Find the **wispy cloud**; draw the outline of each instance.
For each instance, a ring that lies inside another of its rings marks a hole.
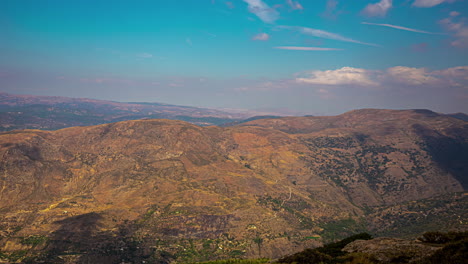
[[[458,18],[459,13],[455,14],[452,14],[451,12],[451,16],[442,20],[438,22],[448,31],[453,33],[455,38],[450,44],[455,47],[464,48],[468,48],[468,25],[465,24],[463,18]]]
[[[228,8],[230,9],[234,9],[235,8],[234,4],[230,1],[228,1],[225,3]]]
[[[266,33],[260,33],[252,37],[252,40],[263,41],[268,41],[270,37],[270,35]]]
[[[103,84],[122,85],[129,86],[136,85],[138,82],[134,80],[118,78],[112,77],[113,78],[103,77],[98,77],[96,78],[81,78],[80,77],[79,82],[93,84]]]
[[[415,44],[411,45],[411,50],[414,52],[426,52],[428,49],[428,44],[426,43],[417,43],[419,44]]]
[[[138,52],[140,53],[132,52],[125,52],[118,50],[106,48],[95,48],[96,51],[102,53],[106,54],[110,54],[115,55],[123,59],[136,58],[144,59],[157,58],[155,55],[148,52]]]
[[[189,38],[187,37],[185,41],[189,46],[193,46],[193,44],[191,38]]]
[[[296,10],[302,10],[304,9],[302,5],[297,1],[289,0],[286,1],[288,5],[289,5],[291,9]]]
[[[278,46],[273,48],[278,49],[287,50],[306,51],[335,51],[344,50],[342,49],[332,48],[314,47],[310,47],[292,46]]]
[[[366,15],[369,16],[378,16],[382,17],[386,15],[388,11],[392,6],[392,0],[381,0],[380,2],[373,4],[368,4],[362,12]]]
[[[409,85],[426,85],[433,84],[439,80],[425,68],[416,68],[401,66],[398,66],[387,69],[386,74],[391,80]]]
[[[294,30],[306,35],[322,38],[335,40],[354,43],[372,46],[380,46],[376,44],[363,42],[349,38],[340,35],[335,33],[329,32],[322,30],[312,28],[296,26],[277,26],[277,28],[282,29]]]
[[[207,31],[201,30],[200,29],[201,34],[202,32],[203,34],[213,38],[216,38],[217,36],[217,35]]]
[[[365,22],[361,22],[361,24],[372,25],[377,26],[388,27],[401,30],[409,31],[419,33],[428,34],[441,35],[441,33],[437,33],[420,30],[406,27],[398,26],[399,25],[385,24],[373,23]]]
[[[459,67],[454,67],[442,70],[436,71],[434,73],[444,77],[449,78],[455,80],[457,79],[462,80],[468,81],[468,66],[457,66]]]
[[[336,0],[327,0],[326,6],[326,10],[322,13],[322,16],[333,19],[336,19],[339,14],[343,12],[339,11],[337,11],[338,1]]]
[[[445,2],[446,3],[451,3],[455,1],[456,0],[415,0],[412,5],[412,6],[419,7],[432,7],[441,4]]]
[[[273,8],[269,6],[261,0],[242,0],[248,4],[248,10],[262,20],[263,22],[272,24],[273,23],[279,18],[279,13]]]
[[[233,89],[238,92],[260,91],[264,91],[282,90],[290,88],[297,84],[294,80],[290,79],[281,79],[277,80],[268,80],[266,81],[249,83],[246,85],[240,86]]]
[[[152,54],[148,53],[140,53],[136,55],[137,57],[142,58],[152,58],[153,56]]]

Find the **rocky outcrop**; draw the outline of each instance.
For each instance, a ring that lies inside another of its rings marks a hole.
[[[350,243],[343,248],[343,251],[348,253],[359,252],[368,254],[377,260],[383,263],[411,263],[432,255],[436,251],[442,248],[441,246],[437,247],[428,245],[421,242],[394,238],[376,238],[369,240],[357,240]]]

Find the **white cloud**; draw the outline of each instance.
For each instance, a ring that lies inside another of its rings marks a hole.
[[[286,1],[287,3],[291,8],[291,9],[296,10],[302,10],[304,9],[302,5],[297,1],[289,0]]]
[[[321,30],[312,28],[295,26],[276,26],[278,27],[276,28],[293,30],[301,32],[303,34],[322,38],[335,40],[354,43],[372,46],[378,46],[378,45],[370,43],[363,42],[349,38],[342,36],[338,34]]]
[[[375,86],[379,84],[372,80],[372,71],[364,69],[348,67],[344,67],[336,70],[316,71],[306,72],[303,77],[296,78],[297,82],[322,85],[350,85],[371,86]]]
[[[439,80],[425,68],[414,68],[401,66],[398,66],[387,69],[386,75],[393,81],[410,85],[421,85],[434,84]]]
[[[378,16],[382,17],[386,15],[388,11],[392,6],[392,0],[381,0],[380,2],[373,4],[368,4],[363,11],[364,14],[368,16]]]
[[[461,66],[435,71],[430,71],[425,68],[417,68],[402,66],[394,66],[383,71],[349,67],[344,67],[340,69],[334,70],[319,71],[317,70],[300,73],[295,80],[296,82],[320,85],[340,86],[341,85],[353,85],[367,87],[371,86],[388,87],[393,87],[396,83],[408,86],[427,86],[436,87],[459,86],[468,86],[468,66]]]
[[[459,15],[460,15],[460,13],[456,11],[452,11],[451,13],[450,11],[450,16],[455,17]]]
[[[277,49],[288,50],[306,51],[331,51],[344,50],[342,49],[330,48],[314,47],[310,47],[292,46],[278,46],[273,48]]]
[[[416,0],[413,2],[413,6],[418,7],[432,7],[440,4],[445,2],[448,3],[454,2],[454,0]]]
[[[451,16],[451,17],[444,19],[438,22],[446,29],[446,30],[451,32],[454,34],[455,40],[450,43],[452,46],[464,48],[468,48],[468,25],[465,25],[465,24],[463,19],[458,19],[458,23],[453,20],[457,20],[457,16]]]
[[[434,73],[441,76],[448,78],[454,79],[468,80],[468,66],[457,66],[459,67],[454,67],[442,70],[436,71]]]
[[[193,45],[191,38],[186,38],[185,42],[190,46],[194,46]]]
[[[265,33],[260,33],[252,37],[252,40],[265,41],[269,40],[270,36],[269,34]]]
[[[400,26],[389,24],[370,23],[368,22],[361,22],[361,24],[372,25],[386,27],[394,28],[396,29],[408,31],[420,33],[427,34],[438,34],[440,33],[435,33],[421,30],[410,28]]]
[[[372,107],[387,108],[426,108],[441,112],[453,112],[466,111],[467,107],[466,101],[468,97],[468,65],[433,71],[429,69],[400,66],[379,70],[345,67],[340,69],[324,70],[312,70],[298,73],[287,79],[272,78],[268,79],[243,79],[242,84],[237,84],[230,89],[238,95],[248,95],[250,99],[252,96],[265,97],[273,96],[282,101],[294,98],[294,102],[301,102],[327,106],[330,104],[323,100],[333,100],[333,107],[339,107],[344,106],[354,108]],[[254,100],[256,104],[259,100]]]
[[[425,68],[418,68],[402,66],[397,66],[386,69],[377,70],[349,67],[345,67],[334,70],[313,70],[296,73],[293,78],[283,79],[265,79],[259,82],[255,81],[235,89],[237,91],[268,91],[279,90],[306,89],[314,91],[320,94],[330,96],[334,90],[341,88],[346,88],[346,90],[360,89],[364,88],[367,91],[386,93],[399,93],[412,90],[424,93],[424,91],[449,91],[446,89],[452,89],[460,91],[460,88],[468,90],[468,66],[461,66],[433,71]]]
[[[254,14],[264,22],[267,23],[273,23],[279,18],[279,14],[275,9],[270,7],[265,3],[261,0],[242,0],[248,4],[248,8],[250,12]]]

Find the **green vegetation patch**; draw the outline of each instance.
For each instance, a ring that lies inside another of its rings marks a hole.
[[[20,243],[24,245],[28,245],[35,246],[39,245],[49,240],[48,239],[46,236],[40,235],[32,235],[30,236],[21,238],[21,239]]]
[[[16,250],[18,251],[14,251],[8,255],[4,253],[2,255],[8,260],[13,262],[17,262],[23,260],[26,256],[28,252],[27,250]]]
[[[344,219],[335,221],[322,223],[320,226],[323,230],[320,235],[322,235],[323,241],[327,242],[336,241],[336,239],[341,239],[357,233],[363,232],[367,231],[364,221],[358,222],[351,218],[347,218],[349,219]]]

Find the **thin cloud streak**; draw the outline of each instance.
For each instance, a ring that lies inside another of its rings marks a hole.
[[[407,31],[419,33],[437,35],[445,35],[442,33],[438,33],[425,31],[416,29],[399,26],[390,24],[371,23],[369,22],[361,22],[361,24],[378,26],[387,27]]]
[[[344,49],[330,48],[314,47],[310,47],[292,46],[276,46],[278,47],[274,47],[274,49],[291,50],[302,51],[339,51]]]
[[[354,43],[371,46],[380,47],[380,46],[376,44],[363,42],[349,38],[342,36],[338,34],[321,30],[312,28],[296,26],[276,26],[278,27],[276,28],[293,30],[301,32],[303,34],[322,38],[335,40]]]
[[[415,0],[412,5],[412,6],[419,7],[427,8],[431,7],[444,3],[451,3],[455,1],[456,0]]]

